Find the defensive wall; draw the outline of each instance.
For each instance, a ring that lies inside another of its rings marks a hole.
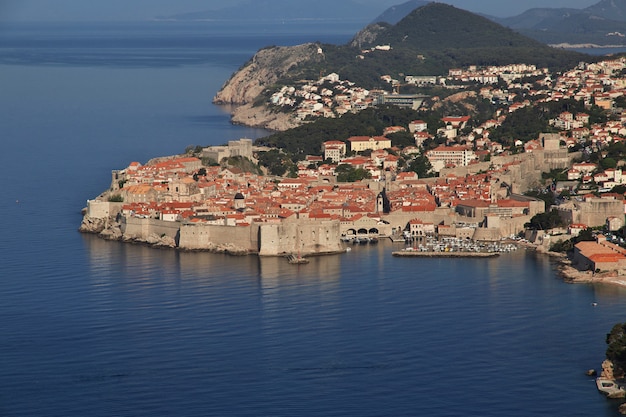
[[[275,224],[254,224],[246,226],[230,226],[162,221],[156,219],[130,217],[122,219],[121,227],[124,239],[145,241],[151,236],[167,236],[175,240],[177,248],[188,250],[212,250],[224,248],[239,252],[254,253],[267,256],[274,256],[295,253],[300,253],[304,255],[342,252],[339,229],[339,221],[304,221]]]
[[[259,255],[264,255],[273,256],[287,254],[299,254],[303,255],[332,253],[343,252],[340,239],[340,223],[337,221],[314,221],[300,220],[296,222],[286,222],[275,224],[265,224],[260,227],[260,246]]]
[[[259,224],[254,224],[247,226],[228,226],[190,223],[188,224],[181,224],[177,222],[171,222],[180,226],[180,237],[177,245],[182,249],[191,250],[203,250],[212,249],[219,246],[230,246],[249,253],[255,253],[259,252]]]
[[[113,202],[97,200],[87,200],[87,207],[86,215],[92,218],[104,219],[117,216],[117,214],[121,212],[122,207],[124,203],[120,202]]]
[[[603,198],[591,198],[585,201],[571,201],[566,204],[562,204],[551,208],[556,208],[561,218],[568,224],[584,224],[589,227],[604,226],[608,218],[615,217],[624,220],[624,204],[622,200],[614,200]]]
[[[450,174],[454,174],[458,176],[464,176],[468,174],[475,174],[479,172],[485,172],[495,167],[507,165],[507,170],[503,172],[495,172],[493,176],[510,185],[512,193],[521,194],[525,191],[542,183],[542,173],[551,171],[553,169],[565,169],[569,167],[574,159],[582,157],[580,152],[570,153],[563,149],[555,151],[551,150],[546,151],[542,150],[513,155],[492,157],[490,161],[473,164],[463,167],[459,167],[441,170],[440,177],[444,178]]]
[[[178,243],[178,238],[180,227],[180,223],[148,218],[129,217],[123,217],[121,223],[121,229],[124,239],[139,240],[145,240],[151,236],[166,236],[171,238]]]

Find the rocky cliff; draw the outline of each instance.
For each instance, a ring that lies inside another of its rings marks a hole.
[[[290,114],[279,112],[272,112],[264,103],[258,103],[258,99],[264,90],[278,82],[281,78],[288,74],[293,75],[298,67],[305,68],[308,64],[324,60],[320,45],[313,43],[284,47],[269,47],[260,50],[224,84],[212,101],[216,104],[231,104],[236,106],[232,114],[234,123],[274,130],[285,130],[301,124]]]
[[[369,25],[357,33],[350,43],[350,46],[361,49],[365,45],[370,45],[374,44],[379,35],[387,30],[387,27],[378,23]]]
[[[261,128],[276,131],[284,131],[298,126],[303,123],[296,119],[292,113],[274,112],[266,105],[255,105],[250,103],[235,107],[231,114],[232,123],[248,126]]]

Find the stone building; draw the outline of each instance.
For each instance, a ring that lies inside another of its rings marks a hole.
[[[253,140],[244,138],[236,141],[229,141],[227,146],[212,146],[203,149],[202,154],[203,158],[208,158],[219,163],[224,158],[228,158],[238,156],[253,160]]]
[[[359,152],[367,150],[375,150],[386,149],[391,148],[391,140],[383,136],[369,137],[371,136],[354,136],[347,139],[350,145],[350,150],[355,152]]]
[[[590,227],[604,226],[609,218],[615,218],[619,220],[613,219],[612,227],[616,227],[620,222],[623,226],[624,218],[624,201],[620,200],[590,196],[580,200],[572,200],[567,203],[555,206],[561,218],[568,224],[584,224]]]

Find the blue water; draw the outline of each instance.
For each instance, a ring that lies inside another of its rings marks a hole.
[[[490,260],[397,259],[390,255],[395,246],[385,242],[341,255],[313,258],[310,264],[296,266],[279,259],[176,252],[106,241],[76,232],[81,220],[80,209],[109,185],[111,169],[123,168],[131,161],[180,152],[188,145],[218,144],[242,137],[258,138],[267,132],[230,125],[227,111],[209,103],[218,88],[258,47],[316,40],[346,42],[354,31],[336,24],[323,28],[323,40],[312,26],[253,27],[159,23],[113,25],[17,25],[0,27],[0,153],[2,236],[0,240],[0,416],[617,416],[617,403],[603,399],[584,370],[599,367],[605,353],[604,337],[614,323],[625,320],[626,289],[602,285],[570,285],[561,281],[549,259],[522,250]]]

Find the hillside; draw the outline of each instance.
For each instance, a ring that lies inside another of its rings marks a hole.
[[[505,18],[498,18],[492,17],[491,19],[504,26],[509,27],[524,35],[545,43],[554,44],[562,43],[579,44],[591,43],[599,45],[626,45],[626,1],[608,0],[603,0],[598,3],[584,9],[560,8],[534,8],[516,16]]]
[[[524,36],[478,15],[440,3],[430,3],[415,10],[395,25],[381,24],[370,25],[357,34],[349,44],[343,45],[311,44],[294,47],[275,47],[262,49],[227,82],[214,98],[215,103],[242,104],[246,106],[236,109],[233,119],[237,123],[259,126],[280,130],[292,124],[287,114],[279,112],[267,113],[269,96],[282,86],[294,86],[304,79],[317,80],[323,74],[338,73],[342,80],[348,80],[365,89],[385,88],[390,89],[390,85],[380,80],[382,75],[387,75],[400,80],[406,75],[447,75],[449,69],[474,65],[504,65],[516,63],[526,63],[557,70],[573,67],[580,62],[592,58],[586,55],[553,48]],[[381,45],[389,47],[382,50],[374,48]]]
[[[601,0],[600,2],[594,5],[588,7],[583,10],[593,15],[607,19],[618,21],[626,22],[626,3],[622,0]]]
[[[431,3],[416,9],[395,25],[379,24],[370,25],[354,37],[350,46],[360,49],[370,48],[379,45],[391,45],[392,51],[371,53],[356,67],[353,63],[334,66],[334,71],[351,80],[365,82],[365,75],[376,73],[381,74],[389,73],[392,77],[402,73],[416,75],[443,75],[451,68],[472,65],[504,65],[512,63],[523,62],[553,69],[568,67],[584,59],[584,55],[554,49],[537,41],[521,35],[488,19],[464,10],[440,3]]]
[[[546,44],[559,44],[564,43],[575,44],[626,45],[626,25],[626,1],[620,0],[603,0],[584,9],[566,8],[532,8],[516,16],[506,17],[483,16],[505,27],[510,28],[523,35]],[[397,23],[417,7],[427,4],[426,0],[410,0],[405,3],[389,8],[374,19],[373,23],[385,22],[392,25]]]

